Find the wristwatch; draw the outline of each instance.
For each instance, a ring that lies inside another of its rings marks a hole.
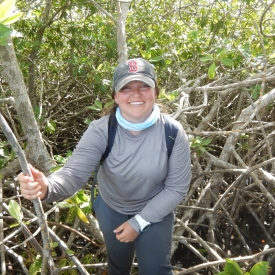
[[[141,232],[143,232],[149,229],[151,225],[151,223],[146,221],[147,220],[145,220],[138,214],[137,214],[134,216],[135,218],[139,224]]]

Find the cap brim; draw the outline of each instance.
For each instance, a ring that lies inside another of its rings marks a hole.
[[[142,75],[139,75],[135,74],[137,75],[132,75],[125,78],[119,81],[115,86],[115,92],[116,92],[120,91],[123,87],[123,86],[132,81],[139,80],[137,81],[141,81],[149,85],[150,87],[155,88],[155,81],[152,79],[146,76]]]

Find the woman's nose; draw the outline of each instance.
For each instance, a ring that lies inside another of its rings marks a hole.
[[[133,95],[135,96],[139,96],[140,94],[140,89],[138,88],[133,88]]]

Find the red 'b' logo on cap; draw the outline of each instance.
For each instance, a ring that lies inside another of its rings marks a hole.
[[[138,70],[138,63],[134,60],[130,60],[128,63],[129,68],[128,72],[131,73],[136,73]]]

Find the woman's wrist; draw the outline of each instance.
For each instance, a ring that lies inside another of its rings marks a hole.
[[[40,192],[41,192],[40,196],[39,196],[41,200],[44,200],[48,198],[48,189],[49,183],[47,179],[47,177],[44,181],[43,179],[43,184],[41,184],[41,188]]]

